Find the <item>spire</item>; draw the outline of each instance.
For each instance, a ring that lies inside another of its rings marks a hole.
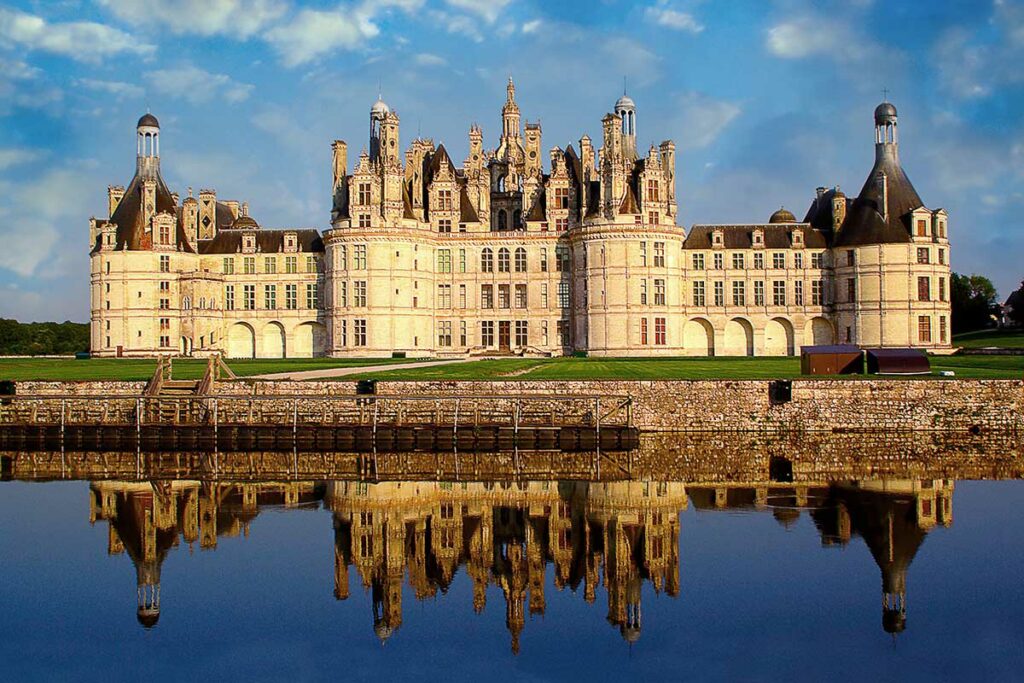
[[[506,90],[507,90],[507,103],[513,104],[515,101],[515,86],[512,77],[510,73]]]

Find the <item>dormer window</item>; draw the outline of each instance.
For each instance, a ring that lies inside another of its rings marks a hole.
[[[758,247],[763,247],[764,243],[764,233],[762,229],[757,229],[753,231],[752,240],[753,246]]]
[[[803,232],[798,230],[792,233],[792,242],[793,246],[798,247],[802,247],[804,244],[803,236],[804,238]]]
[[[297,251],[297,234],[294,232],[287,232],[284,236],[284,250],[287,252],[293,252]]]
[[[715,229],[712,234],[712,243],[713,247],[720,247],[724,246],[724,232],[720,229]]]
[[[243,240],[242,251],[245,253],[252,253],[256,251],[256,239],[254,233],[245,233],[243,236]]]

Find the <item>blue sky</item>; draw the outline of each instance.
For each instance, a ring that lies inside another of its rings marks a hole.
[[[88,217],[105,216],[107,184],[128,184],[134,169],[134,123],[147,106],[161,119],[163,174],[175,191],[214,187],[222,198],[249,201],[252,214],[266,227],[327,227],[330,207],[330,140],[346,139],[352,159],[367,142],[369,108],[381,86],[385,100],[400,114],[403,147],[418,133],[445,144],[456,160],[465,158],[469,124],[481,123],[488,148],[496,145],[506,77],[512,73],[525,120],[542,122],[545,148],[573,144],[585,133],[600,139],[600,119],[622,91],[623,77],[638,107],[638,141],[643,146],[669,138],[677,142],[680,222],[763,221],[782,204],[802,217],[817,186],[838,184],[850,194],[858,192],[873,162],[872,112],[886,88],[900,112],[902,161],[927,206],[949,210],[953,268],[990,275],[1004,298],[1024,276],[1024,44],[1024,0],[647,0],[635,4],[618,0],[392,0],[300,3],[295,0],[60,0],[0,5],[0,318],[85,321],[88,316]]]

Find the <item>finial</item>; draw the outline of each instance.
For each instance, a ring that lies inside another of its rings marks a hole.
[[[627,77],[623,75],[623,95],[625,96],[627,93]]]
[[[888,102],[888,94],[889,90],[887,88],[883,88],[883,100],[884,102]]]
[[[193,197],[193,190],[192,186],[190,186],[187,188],[188,192],[188,197],[191,198]]]

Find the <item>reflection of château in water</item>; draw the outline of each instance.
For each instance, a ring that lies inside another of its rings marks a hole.
[[[641,589],[644,581],[674,597],[679,594],[679,514],[691,501],[698,510],[746,508],[769,511],[787,528],[808,510],[825,546],[846,545],[855,535],[863,538],[882,572],[884,629],[889,632],[903,631],[906,621],[906,572],[927,532],[937,524],[951,525],[953,483],[948,480],[853,481],[814,487],[776,483],[703,486],[661,482],[556,482],[478,483],[392,482],[386,483],[324,482],[222,484],[185,481],[146,483],[101,482],[91,486],[91,518],[110,522],[109,553],[127,552],[137,569],[139,622],[148,628],[154,626],[160,614],[160,567],[170,549],[182,540],[215,549],[218,536],[248,535],[249,525],[263,505],[318,505],[320,499],[333,514],[335,541],[335,598],[348,598],[350,566],[372,598],[374,630],[385,641],[402,624],[402,586],[406,580],[419,601],[447,591],[461,566],[473,584],[473,608],[480,613],[485,607],[488,586],[495,586],[503,593],[513,652],[518,650],[526,614],[544,614],[547,567],[552,564],[555,588],[581,589],[586,602],[595,602],[599,583],[607,590],[608,619],[629,643],[639,639],[642,624]]]

